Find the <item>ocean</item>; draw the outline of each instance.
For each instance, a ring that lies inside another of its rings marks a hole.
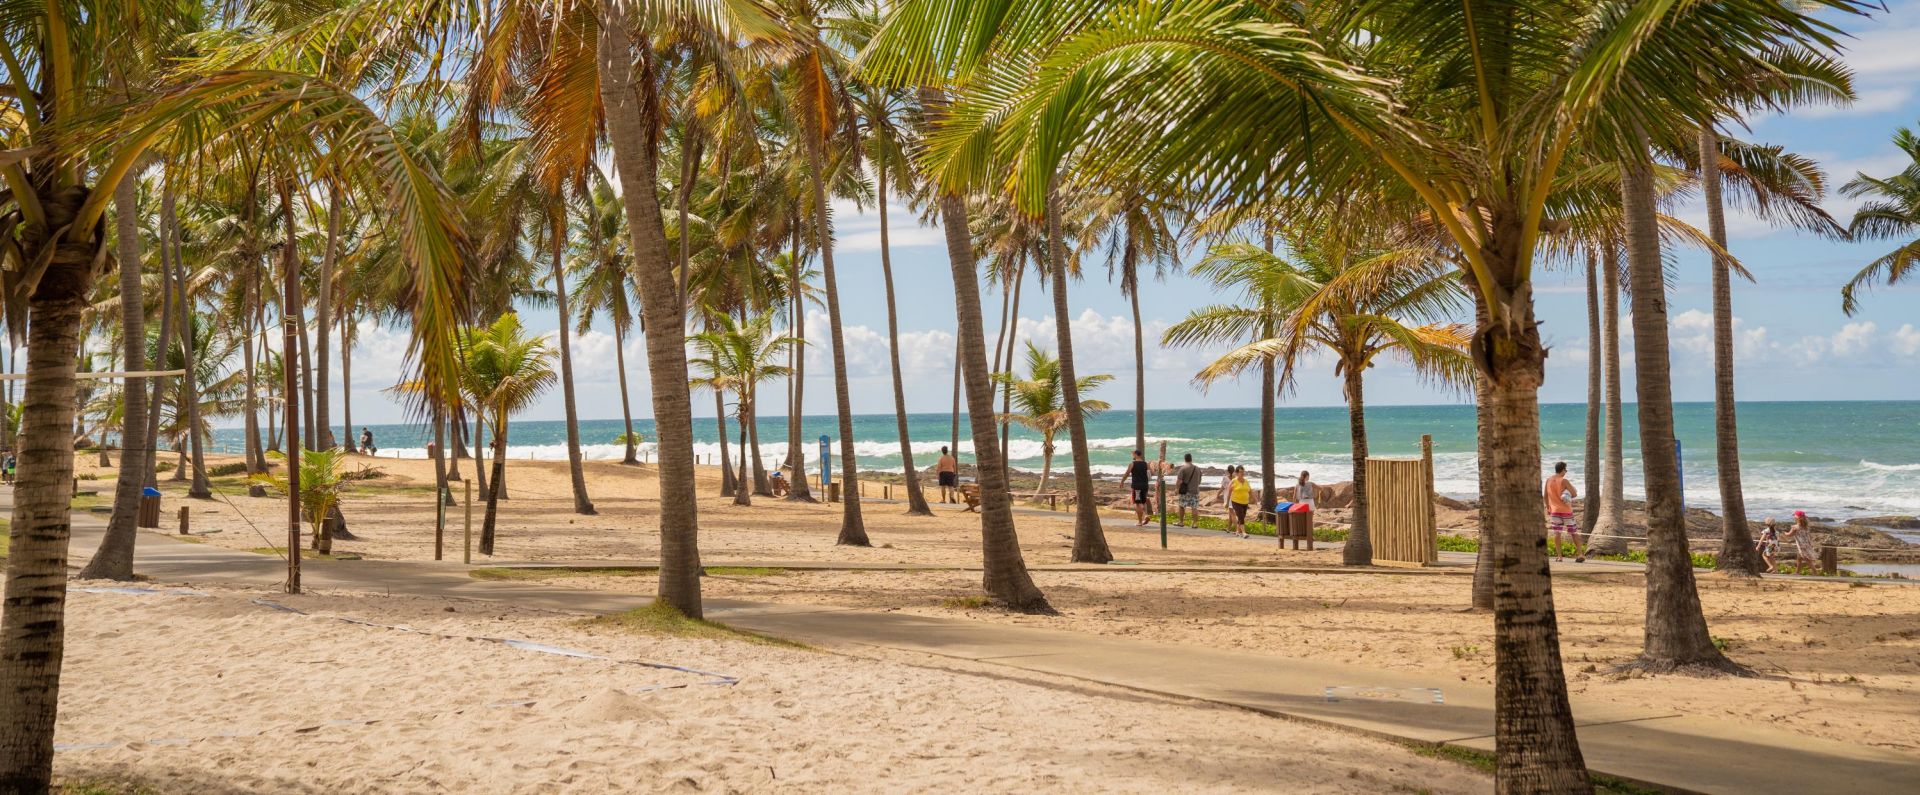
[[[1738,407],[1745,493],[1751,517],[1784,516],[1799,508],[1822,517],[1920,515],[1920,401],[1742,403]],[[1473,408],[1465,405],[1368,407],[1371,455],[1417,457],[1422,433],[1434,436],[1437,491],[1454,497],[1473,497],[1477,491]],[[1190,452],[1203,467],[1259,464],[1259,412],[1256,408],[1148,410],[1149,446],[1166,439],[1169,460]],[[1320,483],[1347,480],[1350,469],[1350,438],[1345,407],[1281,407],[1276,412],[1277,470],[1284,475],[1308,469]],[[1718,509],[1711,403],[1676,404],[1676,429],[1682,448],[1685,495],[1690,506]],[[1565,460],[1582,483],[1585,407],[1581,403],[1542,406],[1543,465]],[[1133,412],[1115,409],[1087,423],[1095,473],[1114,477],[1123,471],[1133,445]],[[862,469],[900,472],[902,464],[893,414],[868,414],[854,417],[855,449]],[[565,426],[559,421],[515,421],[511,426],[508,459],[565,459]],[[916,466],[927,469],[950,436],[950,414],[909,414]],[[424,457],[430,429],[417,425],[374,425],[380,456]],[[584,458],[617,460],[623,455],[620,420],[590,420],[580,424]],[[1635,405],[1626,405],[1624,445],[1628,498],[1642,495]],[[1016,426],[1009,448],[1012,467],[1037,472],[1042,468],[1039,436]],[[769,466],[785,459],[787,425],[785,415],[764,417],[758,430]],[[833,416],[804,417],[805,457],[817,474],[818,437],[838,434]],[[706,462],[720,453],[714,419],[695,418],[696,452]],[[240,452],[241,430],[219,428],[214,435],[215,451]],[[1064,433],[1056,442],[1055,472],[1068,465],[1069,446]],[[964,460],[973,447],[962,415],[960,452]],[[635,420],[635,430],[652,440],[652,421]],[[833,449],[836,477],[839,469],[837,441]]]

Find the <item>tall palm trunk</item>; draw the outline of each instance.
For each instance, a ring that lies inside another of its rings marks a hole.
[[[1605,253],[1602,278],[1604,297],[1603,352],[1605,402],[1605,426],[1603,480],[1597,499],[1599,505],[1598,518],[1590,531],[1589,554],[1617,554],[1626,552],[1624,510],[1623,418],[1619,327],[1620,269],[1618,246],[1610,242]]]
[[[161,221],[158,225],[157,256],[161,289],[160,306],[160,327],[155,348],[154,369],[165,369],[171,358],[174,329],[174,288],[170,259],[174,253],[168,238],[168,228],[164,221],[166,205],[172,202],[171,190],[163,187]],[[161,407],[165,405],[169,381],[164,378],[152,378],[150,385],[149,409],[143,437],[148,440],[143,467],[145,474],[144,486],[157,488],[157,457],[160,441]],[[175,476],[182,474],[176,464]]]
[[[317,449],[318,437],[314,412],[314,393],[312,359],[304,304],[294,308],[292,313],[297,330],[296,345],[299,353],[298,362],[298,391],[300,395],[302,424],[300,437],[305,449]]]
[[[975,449],[976,474],[980,489],[983,562],[983,588],[992,600],[1009,608],[1026,612],[1049,612],[1053,610],[1032,580],[1019,547],[993,410],[994,384],[988,368],[976,268],[969,235],[967,211],[962,198],[942,192],[939,202],[954,285],[957,315],[956,327],[967,402],[967,412]]]
[[[319,449],[330,450],[338,446],[331,424],[331,350],[333,326],[335,321],[333,301],[337,288],[335,271],[337,267],[342,212],[340,192],[336,179],[328,179],[327,235],[315,303],[316,360],[314,401],[315,429]],[[349,426],[344,432],[349,436],[353,434]]]
[[[1351,445],[1353,499],[1349,533],[1343,549],[1343,565],[1354,566],[1371,565],[1371,544],[1368,519],[1368,504],[1366,496],[1366,461],[1368,454],[1363,385],[1364,364],[1354,359],[1346,359],[1342,364],[1344,375],[1344,393],[1348,405]]]
[[[1745,508],[1741,478],[1735,396],[1733,319],[1730,264],[1716,252],[1712,264],[1713,333],[1715,398],[1714,402],[1717,476],[1722,508],[1722,543],[1715,569],[1758,577],[1763,564],[1754,546]],[[1710,235],[1717,246],[1724,252],[1728,244],[1722,196],[1719,137],[1710,124],[1700,130],[1701,177]]]
[[[748,421],[749,447],[751,451],[750,467],[752,472],[755,496],[772,497],[771,487],[764,464],[757,428],[757,398],[754,409]]]
[[[1581,527],[1587,531],[1589,545],[1599,512],[1598,494],[1601,489],[1600,459],[1601,455],[1602,371],[1601,333],[1597,254],[1591,250],[1587,251],[1586,274],[1588,321],[1588,391],[1586,415],[1583,476],[1585,487]]]
[[[907,513],[911,515],[931,515],[931,509],[926,500],[914,464],[911,438],[905,405],[903,376],[900,363],[897,309],[891,265],[887,203],[887,158],[883,155],[877,159],[876,168],[881,260],[888,324],[889,356],[897,427],[903,465],[908,505]]]
[[[121,465],[117,479],[113,509],[106,532],[94,556],[79,574],[82,579],[132,580],[138,506],[146,480],[152,440],[146,438],[148,402],[146,383],[134,378],[126,378],[122,394]],[[113,194],[116,244],[115,256],[119,261],[122,350],[123,366],[130,371],[146,370],[146,339],[138,224],[137,185],[131,175],[116,184]]]
[[[871,546],[865,530],[857,479],[858,473],[842,319],[825,189],[824,131],[809,129],[807,137],[808,154],[812,171],[811,178],[815,217],[815,237],[822,262],[822,276],[828,305],[830,346],[834,365],[834,380],[840,451],[842,460],[842,525],[836,544],[862,546]]]
[[[733,468],[730,457],[727,451],[728,433],[723,391],[716,388],[713,392],[716,410],[717,442],[718,457],[721,470],[721,496],[732,496],[741,488]]]
[[[1070,447],[1074,468],[1075,496],[1075,532],[1070,561],[1080,563],[1107,563],[1113,559],[1104,535],[1093,492],[1091,466],[1082,405],[1074,363],[1069,309],[1066,246],[1061,230],[1060,199],[1056,186],[1049,189],[1047,213],[1049,269],[1051,278],[1061,384],[1070,435]]]
[[[961,346],[960,342],[956,336],[953,371],[952,404],[950,419],[950,443],[949,450],[956,460],[959,454],[959,427],[961,388],[961,372],[960,360]]]
[[[791,299],[795,344],[791,349],[794,355],[793,373],[789,378],[791,397],[788,421],[788,457],[791,472],[788,501],[816,502],[811,493],[805,465],[803,429],[806,346],[805,333],[806,329],[805,296],[800,275],[802,271],[800,236],[800,223],[796,207],[791,243],[789,294]]]
[[[503,498],[508,425],[508,419],[503,411],[496,416],[492,448],[493,458],[493,471],[489,482],[490,488],[484,487],[486,498],[483,525],[479,546],[481,554],[490,556],[494,554],[497,522],[498,502]]]
[[[474,442],[472,452],[474,466],[475,484],[484,498],[490,493],[489,486],[490,481],[486,471],[486,451],[492,444],[485,439],[486,430],[485,411],[476,411],[472,438]]]
[[[749,421],[745,397],[737,410],[739,466],[739,470],[744,473],[750,470],[747,459],[748,431]],[[743,482],[736,490],[734,504],[741,506],[751,506],[751,489],[746,486],[744,477]],[[721,453],[726,456],[726,439],[722,436]]]
[[[197,499],[211,499],[210,483],[206,471],[201,425],[200,400],[197,379],[199,352],[196,347],[194,316],[194,305],[186,278],[186,271],[177,250],[171,262],[179,292],[182,332],[181,336],[184,368],[181,384],[192,470],[188,496]],[[163,204],[164,222],[172,231],[172,240],[179,241],[178,219],[172,207]]]
[[[1024,276],[1024,267],[1025,263],[1024,258],[1015,266],[1011,294],[1011,310],[1006,331],[1007,341],[1004,362],[1004,371],[1012,371],[1018,336],[1019,308]],[[1011,384],[1003,384],[1001,390],[1001,402],[1000,413],[1004,415],[1010,412]],[[999,443],[1001,451],[1005,453],[1010,446],[1010,424],[1003,423],[1000,428]],[[1002,480],[1010,482],[1010,455],[1001,458]]]
[[[1261,449],[1262,489],[1260,503],[1262,510],[1276,503],[1276,465],[1275,422],[1277,387],[1276,363],[1269,357],[1261,362]],[[1275,518],[1277,528],[1278,517]]]
[[[1036,498],[1043,494],[1050,479],[1052,459],[1056,451],[1053,434],[1049,432],[1043,439],[1042,445],[1043,459],[1043,468],[1037,485],[1034,494]]]
[[[342,312],[341,322],[342,411],[345,452],[352,453],[356,451],[357,440],[351,420],[351,361],[356,329],[353,323],[351,311]],[[457,455],[454,460],[454,470],[457,474]],[[459,475],[455,474],[453,478],[457,480]]]
[[[677,301],[657,194],[657,142],[650,119],[658,117],[657,97],[637,91],[634,70],[642,70],[642,83],[655,79],[646,37],[635,40],[620,13],[603,13],[598,41],[598,61],[606,127],[627,216],[643,316],[651,319],[646,335],[659,454],[660,536],[661,564],[658,601],[691,617],[702,617],[692,425],[685,346],[684,313]]]
[[[1684,523],[1672,405],[1666,300],[1650,162],[1642,160],[1623,164],[1622,192],[1633,298],[1632,310],[1636,366],[1637,403],[1648,517],[1647,605],[1645,615],[1645,644],[1637,665],[1658,669],[1697,665],[1730,670],[1733,666],[1712,643],[1696,589]]]
[[[447,413],[444,406],[437,403],[431,407],[430,417],[432,422],[434,435],[432,460],[434,465],[437,499],[449,506],[454,504],[448,486],[448,475],[446,441]]]
[[[564,269],[564,255],[566,239],[565,209],[556,207],[552,235],[552,275],[555,287],[555,300],[558,316],[558,336],[570,479],[572,487],[575,514],[594,516],[597,512],[587,492],[580,446],[580,437],[570,350],[569,311]]]
[[[613,324],[616,344],[616,366],[619,383],[622,413],[625,432],[623,439],[625,448],[622,463],[628,465],[638,465],[637,446],[635,441],[626,369],[624,357],[624,335],[621,323],[617,322]]]
[[[288,572],[285,587],[286,593],[297,594],[302,591],[301,560],[301,537],[303,513],[301,509],[301,415],[303,403],[301,377],[305,369],[297,355],[301,341],[306,338],[302,312],[304,297],[301,290],[301,268],[297,251],[291,180],[283,178],[280,183],[281,205],[287,244],[283,249],[282,272],[283,290],[281,304],[282,340],[281,344],[284,398],[283,410],[287,443],[285,483],[287,487],[287,545]]]
[[[1144,410],[1145,403],[1144,335],[1138,290],[1138,278],[1136,273],[1131,279],[1131,283],[1126,291],[1131,310],[1134,342],[1134,362],[1136,375],[1135,402],[1135,449],[1146,451]],[[1137,251],[1131,245],[1125,254],[1130,260],[1137,260]],[[1137,262],[1130,262],[1125,268],[1131,274],[1137,266]],[[1266,477],[1269,482],[1267,494],[1271,494],[1271,468]]]
[[[46,255],[51,258],[29,301],[27,365],[19,440],[18,475],[14,489],[0,634],[0,792],[48,792],[54,753],[53,744],[64,650],[64,615],[70,535],[70,500],[74,468],[75,368],[81,341],[81,325],[99,245],[96,231],[75,243],[65,232],[87,195],[81,189],[43,199],[48,225],[63,232],[54,239],[38,223],[22,230],[20,242],[29,262]]]

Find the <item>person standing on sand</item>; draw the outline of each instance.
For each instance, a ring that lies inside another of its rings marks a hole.
[[[374,442],[374,437],[369,428],[363,426],[363,431],[361,436],[360,445],[363,450],[369,455],[373,455],[377,454],[377,448]]]
[[[1150,470],[1141,450],[1135,449],[1133,453],[1132,461],[1127,470],[1127,476],[1130,494],[1137,517],[1137,526],[1144,526],[1148,524]]]
[[[1316,488],[1309,478],[1309,472],[1303,470],[1299,475],[1295,490],[1293,503],[1306,505],[1308,510],[1312,510],[1315,504]]]
[[[1199,517],[1199,506],[1198,497],[1200,489],[1200,473],[1190,453],[1184,455],[1183,463],[1175,468],[1176,480],[1176,492],[1177,518],[1175,524],[1182,527],[1186,526],[1188,509],[1192,510],[1196,527]]]
[[[1246,517],[1251,500],[1251,488],[1245,476],[1246,471],[1245,467],[1234,467],[1228,487],[1228,504],[1230,511],[1230,528],[1241,538],[1249,537],[1245,529]]]
[[[1580,530],[1574,518],[1571,500],[1579,498],[1577,492],[1566,475],[1568,465],[1564,462],[1556,462],[1553,476],[1548,478],[1543,487],[1543,492],[1549,513],[1548,522],[1557,560],[1565,560],[1561,550],[1565,549],[1561,540],[1563,533],[1570,538],[1570,542],[1576,554],[1575,562],[1584,562],[1584,554],[1580,548]]]
[[[1817,566],[1817,558],[1813,536],[1806,513],[1802,510],[1795,510],[1794,515],[1794,525],[1787,532],[1794,542],[1797,564],[1807,573],[1813,573]]]
[[[944,446],[940,450],[940,454],[936,467],[938,485],[941,489],[941,503],[953,503],[953,491],[957,486],[957,460],[949,451],[948,447]]]

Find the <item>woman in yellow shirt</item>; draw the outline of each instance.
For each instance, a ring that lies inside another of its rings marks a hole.
[[[1232,514],[1232,528],[1241,538],[1246,538],[1245,523],[1251,497],[1250,485],[1246,479],[1244,467],[1238,467],[1234,473],[1229,492],[1229,501]]]

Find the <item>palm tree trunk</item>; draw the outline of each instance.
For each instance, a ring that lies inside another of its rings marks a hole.
[[[753,401],[754,407],[748,422],[748,435],[751,454],[751,465],[755,496],[772,497],[771,486],[767,476],[758,436],[757,399]]]
[[[1344,372],[1344,391],[1349,410],[1351,447],[1353,499],[1349,533],[1343,549],[1343,565],[1354,566],[1371,565],[1371,544],[1368,521],[1368,504],[1366,496],[1366,461],[1368,454],[1363,388],[1364,365],[1354,359],[1345,359],[1342,364]]]
[[[330,450],[338,446],[331,424],[331,350],[333,326],[335,321],[333,300],[337,287],[336,272],[342,216],[341,198],[337,180],[329,178],[328,183],[328,198],[327,238],[321,265],[319,288],[315,297],[316,313],[316,387],[314,395],[315,430],[319,449]],[[351,436],[350,427],[345,432]]]
[[[961,345],[956,336],[953,372],[953,398],[950,421],[950,444],[949,449],[957,462],[959,453],[959,426],[961,391],[961,370],[960,361]]]
[[[791,266],[789,290],[791,299],[795,344],[792,348],[794,355],[793,373],[789,379],[791,390],[788,423],[788,456],[791,474],[788,501],[816,502],[811,493],[805,465],[803,427],[804,406],[806,305],[801,278],[802,267],[798,211],[796,207],[794,226],[791,241]]]
[[[643,316],[650,319],[646,335],[659,456],[661,566],[658,602],[696,619],[702,616],[692,425],[685,346],[684,312],[676,298],[657,195],[657,146],[649,119],[659,116],[659,107],[641,108],[641,102],[656,103],[657,99],[636,90],[633,71],[642,69],[644,80],[652,81],[652,61],[646,40],[634,40],[620,13],[603,13],[598,42],[601,99],[632,243]]]
[[[1261,366],[1261,450],[1262,488],[1260,504],[1262,511],[1275,505],[1277,492],[1276,475],[1275,415],[1276,411],[1277,381],[1276,362],[1270,357],[1263,360]],[[1276,528],[1279,518],[1275,516]],[[1198,483],[1193,486],[1198,489]]]
[[[1051,467],[1051,462],[1055,452],[1052,436],[1048,436],[1043,442],[1043,469],[1034,494],[1036,498],[1043,494],[1050,479]]]
[[[1127,292],[1132,316],[1135,368],[1136,372],[1135,407],[1135,449],[1146,452],[1144,411],[1145,407],[1144,333],[1142,324],[1137,281],[1137,276],[1134,284]],[[1130,249],[1129,256],[1135,256]],[[1267,475],[1269,481],[1272,475]],[[1270,487],[1267,493],[1271,493]]]
[[[70,500],[74,467],[75,371],[81,340],[81,327],[97,252],[95,244],[45,239],[36,228],[21,241],[30,262],[52,247],[51,260],[29,301],[27,363],[18,456],[0,626],[0,791],[47,793],[54,754],[53,742],[64,648],[64,615],[70,535]],[[74,191],[78,195],[45,200],[58,217],[72,218],[86,192]]]
[[[482,554],[490,556],[494,554],[496,535],[498,503],[503,498],[507,437],[508,418],[503,413],[496,417],[493,441],[493,472],[490,481],[491,488],[485,488],[487,497],[479,549]]]
[[[937,198],[948,251],[956,304],[956,334],[960,342],[960,364],[964,371],[969,422],[975,446],[975,458],[980,488],[984,590],[995,603],[1024,612],[1052,612],[1052,608],[1032,580],[1020,550],[997,439],[993,409],[993,384],[988,368],[977,271],[971,245],[968,214],[963,198],[943,191]],[[932,116],[941,113],[940,101],[932,88],[919,90],[923,105]]]
[[[161,325],[157,339],[153,369],[169,369],[174,329],[174,288],[170,259],[174,253],[168,239],[168,228],[164,221],[167,205],[173,201],[171,190],[163,186],[161,221],[157,226],[159,232],[157,249],[161,292],[160,303]],[[144,486],[157,488],[157,456],[160,443],[161,407],[165,405],[169,380],[162,378],[152,378],[150,386],[149,409],[144,437],[147,441],[144,464],[145,478]],[[175,476],[181,474],[176,466]]]
[[[1050,188],[1048,198],[1048,251],[1060,375],[1070,437],[1070,449],[1073,460],[1076,502],[1075,530],[1071,562],[1105,564],[1113,559],[1104,534],[1093,492],[1091,466],[1082,405],[1073,357],[1071,326],[1069,311],[1066,246],[1062,231],[1060,200],[1056,186]]]
[[[300,538],[302,529],[301,490],[301,440],[303,360],[299,355],[302,341],[306,338],[302,313],[304,298],[301,292],[301,266],[294,241],[296,236],[290,180],[283,178],[280,184],[281,205],[288,244],[283,248],[282,268],[283,294],[281,304],[282,340],[281,344],[284,391],[284,420],[287,443],[286,466],[288,537],[286,548],[288,559],[288,573],[285,587],[286,593],[295,594],[302,592]]]
[[[340,319],[341,327],[342,406],[344,445],[346,452],[355,453],[357,443],[351,420],[351,357],[357,330],[353,324],[351,310],[343,313]],[[453,465],[453,479],[458,480],[457,469],[457,455]]]
[[[199,357],[195,336],[194,305],[186,278],[186,271],[177,250],[171,264],[175,274],[175,283],[179,286],[184,372],[181,382],[191,460],[192,475],[188,493],[189,498],[211,499],[210,483],[206,472],[201,426],[200,397],[197,380]],[[177,216],[170,207],[163,204],[164,222],[172,231],[171,236],[177,245],[179,233]]]
[[[1007,344],[1003,371],[1012,371],[1018,337],[1018,317],[1021,294],[1024,281],[1024,259],[1015,267],[1011,292],[1011,314],[1008,319],[1007,334]],[[1002,423],[1000,430],[999,441],[1000,449],[1004,454],[1010,446],[1010,424]],[[1000,414],[1010,413],[1011,385],[1002,385]],[[1010,483],[1010,456],[1001,458],[1002,480]]]
[[[82,579],[131,580],[133,573],[137,513],[142,492],[148,478],[146,471],[153,440],[142,438],[147,430],[148,396],[146,385],[137,379],[126,378],[122,394],[121,466],[118,473],[112,515],[97,552],[80,573]],[[145,305],[143,301],[138,222],[137,185],[133,178],[122,179],[113,191],[116,254],[119,264],[121,303],[122,361],[128,371],[146,370]]]
[[[1495,565],[1493,559],[1495,522],[1493,513],[1492,446],[1493,430],[1490,386],[1484,373],[1476,371],[1474,376],[1478,505],[1477,511],[1478,539],[1474,574],[1471,589],[1471,606],[1473,610],[1491,611],[1495,608],[1494,579]],[[1477,327],[1485,327],[1485,304],[1474,290],[1477,307]]]
[[[558,316],[558,334],[569,467],[575,514],[594,516],[597,512],[587,492],[580,446],[580,437],[570,350],[570,319],[564,269],[564,254],[566,239],[566,226],[564,208],[556,207],[552,235],[552,273],[555,289],[555,300]]]
[[[1626,552],[1624,510],[1623,412],[1619,341],[1620,264],[1617,245],[1610,241],[1605,254],[1602,277],[1604,297],[1603,362],[1605,373],[1605,427],[1603,477],[1602,488],[1598,496],[1599,507],[1598,518],[1590,533],[1589,554],[1617,554]]]
[[[1673,423],[1666,301],[1651,165],[1643,160],[1624,164],[1622,186],[1633,299],[1632,314],[1635,347],[1637,402],[1648,516],[1647,607],[1645,617],[1645,647],[1636,664],[1657,670],[1679,666],[1702,666],[1729,670],[1734,667],[1712,642],[1697,593],[1685,530]]]
[[[301,413],[302,424],[301,438],[306,450],[317,449],[318,440],[313,403],[314,389],[310,337],[307,332],[306,309],[304,304],[294,308],[293,312],[298,332],[296,340],[299,356],[298,383],[302,406]]]
[[[743,405],[737,412],[737,419],[739,428],[738,439],[738,447],[740,460],[739,469],[743,473],[749,471],[749,465],[747,459],[748,427],[749,423],[746,409]],[[734,504],[741,506],[751,506],[751,491],[745,483],[743,477],[743,482],[735,492]],[[723,436],[721,446],[722,456],[726,454],[725,438]]]
[[[834,382],[843,476],[841,493],[843,509],[842,526],[836,544],[865,547],[871,545],[865,530],[857,479],[858,475],[843,328],[825,189],[825,172],[823,131],[809,129],[807,139],[815,217],[815,235],[822,262],[822,276],[828,305],[830,346],[834,365]]]
[[[914,464],[911,438],[905,405],[903,376],[900,363],[897,309],[891,265],[887,203],[887,158],[881,155],[876,162],[877,205],[879,214],[880,250],[888,323],[889,356],[897,427],[903,465],[909,515],[931,515],[931,510],[925,498]]]
[[[474,426],[472,438],[474,442],[472,450],[474,465],[475,484],[483,496],[490,494],[485,455],[492,443],[484,441],[486,431],[484,412],[477,412],[473,422]]]
[[[1745,507],[1741,478],[1735,398],[1733,319],[1730,264],[1717,253],[1712,262],[1713,332],[1715,398],[1716,464],[1722,511],[1722,543],[1715,570],[1758,576],[1763,565],[1754,545]],[[1723,252],[1728,244],[1722,195],[1719,136],[1710,124],[1700,130],[1701,177],[1710,235]]]
[[[1588,396],[1586,410],[1584,457],[1584,497],[1581,526],[1588,534],[1587,544],[1591,545],[1591,534],[1597,523],[1599,509],[1598,494],[1601,488],[1600,458],[1601,444],[1602,384],[1603,380],[1597,254],[1590,249],[1587,253],[1586,274],[1588,321]]]
[[[739,487],[727,450],[728,435],[724,397],[721,390],[713,389],[716,410],[717,440],[718,457],[722,476],[720,496],[733,496]]]
[[[616,342],[616,358],[617,376],[619,381],[621,405],[625,432],[624,439],[625,450],[622,463],[628,465],[638,465],[637,446],[635,441],[626,369],[624,358],[624,334],[622,330],[622,322],[614,322],[614,334]]]
[[[447,463],[446,436],[447,418],[444,406],[436,404],[432,407],[430,416],[433,424],[434,439],[432,457],[435,471],[436,499],[449,506],[454,504],[448,486],[449,481]]]

